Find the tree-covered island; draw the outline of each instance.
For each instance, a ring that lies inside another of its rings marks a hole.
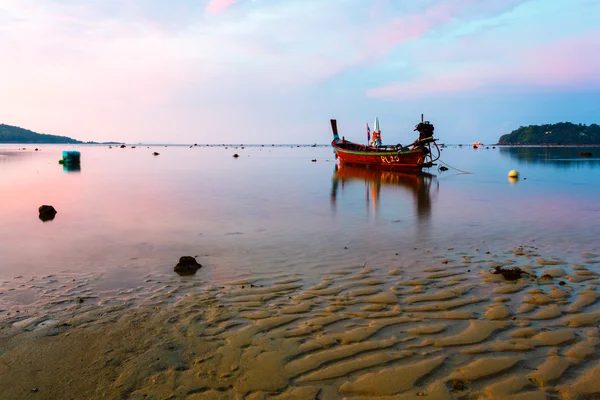
[[[29,130],[14,126],[4,124],[0,124],[0,143],[26,143],[49,144],[81,144],[85,143],[90,144],[97,144],[97,142],[84,142],[64,136],[37,133]],[[102,144],[119,144],[116,142],[106,142]]]
[[[568,122],[560,122],[562,123],[539,125],[531,125],[526,127],[522,126],[508,134],[502,135],[497,144],[504,145],[600,145],[600,126],[596,124],[587,125],[583,124],[576,124]]]

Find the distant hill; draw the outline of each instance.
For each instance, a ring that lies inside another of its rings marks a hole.
[[[596,124],[592,124],[588,126],[583,124],[575,124],[567,122],[553,124],[522,126],[508,134],[502,135],[497,144],[512,145],[600,145],[600,126]]]
[[[0,143],[20,143],[59,144],[63,143],[68,144],[99,144],[98,142],[84,142],[64,136],[37,133],[29,130],[14,126],[4,124],[0,124]],[[119,144],[119,142],[102,142],[101,144]]]
[[[83,142],[68,137],[46,134],[40,134],[29,130],[14,126],[2,124],[0,124],[0,143],[65,143],[74,144]]]

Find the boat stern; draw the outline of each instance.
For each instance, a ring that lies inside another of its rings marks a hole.
[[[338,142],[340,139],[338,134],[337,123],[336,119],[331,119],[330,121],[333,134],[333,140],[334,142]]]

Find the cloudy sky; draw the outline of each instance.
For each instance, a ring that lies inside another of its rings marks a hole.
[[[365,123],[379,116],[384,143],[413,142],[413,128],[422,114],[436,126],[436,136],[446,143],[496,142],[499,136],[523,125],[568,121],[586,123],[600,123],[600,0],[0,0],[0,123],[20,126],[38,132],[64,135],[83,140],[176,143],[326,143],[330,142],[329,118],[337,118],[343,134],[351,140],[365,141]]]

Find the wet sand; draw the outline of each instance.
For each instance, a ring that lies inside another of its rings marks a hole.
[[[581,254],[575,263],[539,255],[534,247],[521,247],[499,254],[471,254],[448,251],[417,272],[395,267],[384,271],[359,265],[325,273],[319,283],[308,283],[298,274],[282,274],[266,277],[244,277],[216,287],[200,281],[146,279],[146,286],[97,299],[85,286],[89,277],[45,277],[41,299],[22,309],[3,310],[0,325],[0,397],[8,399],[121,399],[381,399],[600,399],[600,362],[596,351],[599,341],[600,310],[598,306],[598,254]],[[507,281],[493,268],[518,266],[530,274],[516,281]]]

